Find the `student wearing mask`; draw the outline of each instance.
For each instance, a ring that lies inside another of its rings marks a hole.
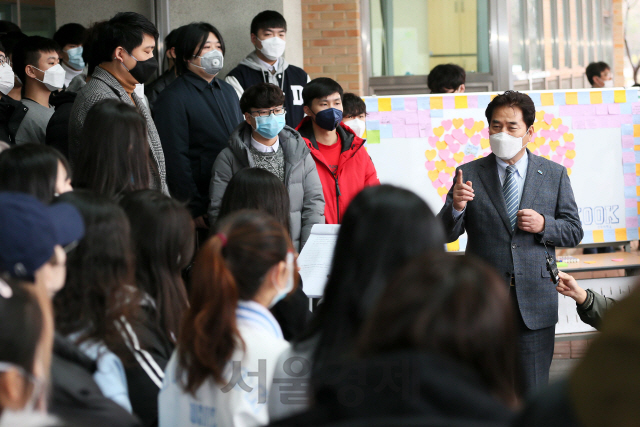
[[[82,132],[87,114],[93,105],[104,99],[115,99],[137,108],[144,118],[146,122],[150,155],[149,171],[151,175],[151,187],[168,194],[166,183],[165,160],[159,136],[149,110],[143,101],[135,92],[136,84],[146,82],[156,71],[158,67],[157,59],[153,55],[158,35],[156,27],[145,17],[133,12],[123,12],[117,14],[107,22],[97,24],[93,30],[89,68],[95,68],[87,85],[79,92],[72,109],[69,125],[69,158],[72,165],[78,161],[80,145],[91,143],[81,139]]]
[[[366,109],[366,105],[363,99],[355,94],[351,93],[344,93],[343,98],[343,123],[354,131],[354,132],[359,138],[363,138],[365,132],[366,116],[367,114]]]
[[[245,209],[255,209],[266,213],[272,216],[287,230],[291,229],[290,199],[288,190],[280,179],[272,173],[264,169],[253,167],[243,169],[233,176],[227,186],[222,199],[216,224],[221,224],[227,216],[237,211]],[[310,314],[309,307],[309,300],[302,288],[302,281],[300,285],[286,298],[274,305],[270,310],[280,325],[285,339],[290,341],[296,338],[303,332]]]
[[[8,94],[13,90],[15,82],[15,75],[11,66],[11,62],[6,54],[4,46],[0,42],[0,140],[12,145],[16,144],[16,134],[29,108],[20,102],[13,99]]]
[[[0,153],[0,191],[10,191],[30,194],[43,203],[48,204],[52,202],[54,198],[73,189],[71,185],[71,171],[67,161],[58,151],[48,146],[37,144],[20,144]]]
[[[83,58],[83,45],[87,30],[84,26],[76,23],[69,23],[60,27],[53,36],[53,40],[61,47],[61,53],[60,64],[65,71],[65,76],[64,87],[72,92],[76,92],[84,85],[84,81],[87,76],[82,74],[85,66]],[[71,82],[75,79],[79,81],[72,86]]]
[[[268,83],[259,83],[244,92],[240,101],[240,107],[244,114],[245,121],[238,126],[230,138],[228,147],[218,157],[213,166],[210,185],[211,203],[209,210],[209,218],[212,222],[216,220],[223,196],[229,182],[234,175],[244,168],[255,167],[265,169],[277,176],[287,187],[290,198],[290,225],[291,237],[296,250],[301,250],[309,236],[314,224],[324,223],[324,200],[321,183],[316,169],[316,165],[305,142],[296,131],[285,125],[286,110],[284,106],[285,97],[279,87]]]
[[[269,422],[266,401],[277,357],[288,346],[276,321],[268,309],[294,289],[295,264],[293,249],[287,231],[273,217],[257,211],[244,210],[228,217],[219,229],[219,233],[207,241],[196,258],[193,269],[190,305],[183,319],[177,347],[165,371],[165,379],[159,398],[159,427],[216,425],[220,427],[243,427],[265,425]]]
[[[187,25],[180,28],[176,36],[176,69],[179,76],[177,80],[160,94],[154,106],[154,115],[167,160],[167,180],[172,196],[187,204],[199,230],[205,230],[209,227],[206,217],[209,202],[209,189],[212,167],[219,153],[228,146],[229,137],[237,126],[243,120],[236,93],[230,85],[216,77],[223,67],[225,47],[223,38],[217,29],[208,23],[202,22]]]
[[[12,58],[15,47],[19,42],[27,38],[28,36],[19,30],[6,33],[0,32],[0,42],[4,48],[3,52],[9,60],[9,66],[13,64]],[[8,96],[14,100],[19,101],[22,99],[22,81],[20,81],[16,74],[13,88],[9,91]]]
[[[438,65],[432,69],[428,76],[427,84],[432,94],[461,93],[465,92],[466,71],[463,68],[455,64],[449,63],[451,64],[442,64]]]
[[[342,97],[343,89],[337,82],[329,78],[318,78],[311,81],[303,91],[305,117],[299,125],[297,129],[309,148],[315,161],[323,189],[325,204],[325,223],[330,224],[339,224],[350,202],[364,187],[380,184],[373,162],[364,148],[364,140],[356,135],[354,131],[342,123],[343,113]]]
[[[594,88],[613,88],[613,78],[610,67],[607,63],[603,62],[593,62],[588,65],[585,70],[586,76],[593,89]]]
[[[245,90],[258,83],[270,83],[276,85],[284,92],[285,98],[284,105],[287,111],[286,124],[294,129],[306,115],[303,109],[302,91],[310,79],[304,70],[288,63],[283,56],[286,44],[287,23],[283,16],[276,11],[266,10],[255,16],[251,24],[251,41],[255,48],[237,67],[230,71],[225,80],[233,86],[240,99]]]
[[[166,70],[155,80],[151,83],[145,86],[145,94],[149,102],[150,107],[152,110],[155,102],[159,94],[171,84],[177,77],[175,63],[175,54],[176,36],[179,29],[174,29],[166,36],[164,41],[165,57],[164,63]]]
[[[55,41],[39,36],[30,36],[17,44],[13,53],[13,67],[18,78],[23,82],[22,91],[22,102],[28,109],[27,113],[21,123],[16,135],[16,144],[33,143],[45,143],[47,125],[55,110],[49,101],[52,92],[62,89],[65,75],[64,69],[60,66],[58,53],[59,47]]]

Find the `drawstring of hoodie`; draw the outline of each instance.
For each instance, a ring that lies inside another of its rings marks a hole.
[[[284,85],[285,75],[285,71],[283,68],[282,75],[282,79],[280,84],[280,88],[283,92],[284,94]],[[268,70],[263,70],[262,74],[264,83],[268,83],[266,77],[266,73],[270,73],[269,72]]]

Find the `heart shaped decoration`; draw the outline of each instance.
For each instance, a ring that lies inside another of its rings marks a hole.
[[[442,160],[438,161],[436,161],[435,166],[438,171],[443,171],[446,166],[446,161]]]
[[[565,142],[569,142],[573,141],[574,137],[574,135],[570,133],[565,133],[563,136],[563,138]]]
[[[457,163],[461,163],[465,157],[463,152],[458,152],[453,156],[454,158]]]
[[[434,128],[433,131],[434,135],[435,135],[438,137],[442,136],[444,134],[445,130],[445,128],[441,126]]]
[[[433,170],[428,172],[429,179],[433,182],[435,182],[436,179],[438,179],[440,172],[437,170]]]
[[[451,120],[443,120],[441,123],[441,124],[447,132],[451,128],[452,122]]]
[[[568,150],[565,152],[565,156],[569,159],[574,159],[576,155],[576,152],[573,150]],[[565,147],[566,149],[566,146]]]
[[[425,153],[426,158],[430,161],[434,159],[435,158],[437,153],[436,150],[426,150]]]
[[[473,129],[475,124],[475,120],[472,118],[466,118],[468,119],[464,119],[464,124],[467,129],[471,130]]]
[[[457,118],[452,120],[453,126],[457,129],[458,129],[464,124],[464,120],[460,118]]]
[[[485,138],[481,139],[481,146],[484,150],[485,149],[490,146],[490,140],[488,139],[483,139]]]

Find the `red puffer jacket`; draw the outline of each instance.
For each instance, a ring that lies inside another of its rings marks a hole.
[[[322,184],[325,201],[325,224],[339,224],[351,200],[365,187],[380,184],[376,170],[371,159],[363,146],[365,141],[357,136],[350,128],[341,122],[337,129],[342,145],[337,171],[333,173],[319,149],[314,135],[311,117],[305,117],[298,126],[297,129],[308,146],[315,161],[318,173]]]

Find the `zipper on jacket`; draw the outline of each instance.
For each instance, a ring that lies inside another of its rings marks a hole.
[[[340,224],[340,207],[339,198],[341,194],[337,175],[334,175],[335,182],[336,188],[336,195],[337,215],[337,223]]]

